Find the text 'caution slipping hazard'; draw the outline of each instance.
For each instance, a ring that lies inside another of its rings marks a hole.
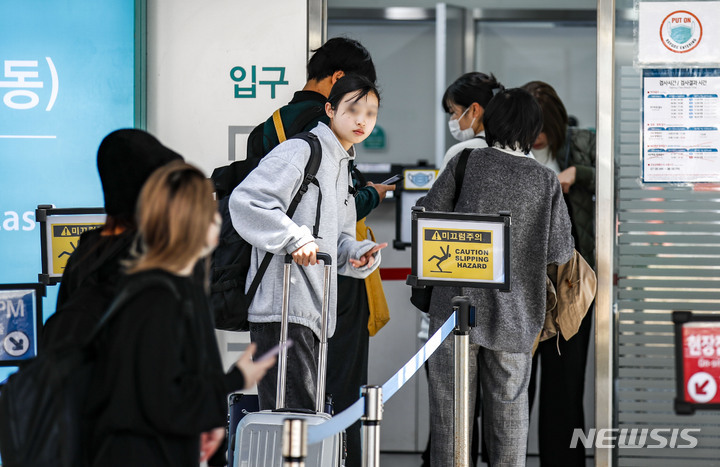
[[[422,237],[423,245],[422,249],[423,255],[423,276],[427,278],[452,279],[485,280],[489,281],[493,279],[493,236],[491,231],[485,231],[450,229],[424,228]]]

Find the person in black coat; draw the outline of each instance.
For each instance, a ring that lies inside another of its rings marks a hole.
[[[197,280],[193,274],[196,263],[211,252],[218,243],[220,220],[210,183],[198,168],[177,161],[161,168],[152,174],[141,192],[138,204],[138,230],[141,241],[141,254],[129,263],[128,275],[122,279],[119,290],[146,282],[153,276],[163,276],[174,285],[174,291],[166,284],[154,283],[142,289],[126,303],[109,322],[99,344],[99,371],[94,380],[89,408],[97,411],[93,443],[94,454],[92,466],[194,466],[210,457],[222,439],[227,415],[226,395],[235,390],[253,386],[275,362],[275,357],[253,362],[251,358],[255,348],[252,344],[226,374],[222,368],[207,299],[208,284]]]
[[[156,169],[172,161],[183,161],[181,156],[163,145],[154,137],[145,131],[136,129],[122,129],[111,132],[104,138],[98,150],[97,164],[105,201],[106,221],[102,227],[83,233],[77,247],[68,260],[60,283],[56,311],[44,325],[42,336],[42,347],[47,350],[55,348],[66,343],[79,342],[89,334],[112,299],[122,276],[120,262],[127,259],[137,228],[134,217],[136,202],[143,184]]]

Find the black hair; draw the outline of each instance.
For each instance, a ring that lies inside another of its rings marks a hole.
[[[569,118],[565,107],[562,101],[552,86],[542,81],[532,81],[522,86],[522,88],[530,93],[537,101],[541,108],[543,116],[543,127],[541,131],[545,133],[552,158],[556,158],[561,149],[565,143],[567,128],[569,124]]]
[[[370,93],[374,93],[380,103],[380,94],[375,84],[365,77],[357,74],[347,74],[337,80],[333,86],[327,101],[330,103],[333,110],[337,110],[342,97],[349,93],[355,93],[351,98],[355,103]]]
[[[446,90],[442,98],[441,104],[446,113],[453,113],[449,105],[453,103],[466,108],[476,102],[484,109],[497,92],[503,90],[504,86],[497,81],[493,74],[488,75],[478,72],[470,72],[461,76],[452,83]]]
[[[365,77],[373,83],[377,80],[375,68],[369,52],[361,43],[355,40],[343,37],[336,37],[329,40],[319,48],[315,50],[307,66],[307,79],[321,80],[341,70],[346,74],[355,73]]]
[[[524,89],[514,88],[499,93],[492,99],[485,109],[483,120],[486,139],[488,146],[498,145],[504,148],[519,150],[526,154],[530,152],[534,143],[543,127],[543,116],[541,108],[534,97]]]

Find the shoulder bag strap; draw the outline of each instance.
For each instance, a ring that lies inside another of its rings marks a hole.
[[[458,163],[455,169],[455,194],[453,203],[454,207],[457,203],[461,192],[464,179],[467,162],[470,154],[474,148],[465,148],[459,156]]]
[[[132,284],[130,286],[123,288],[113,300],[107,309],[93,329],[86,342],[87,345],[92,342],[115,314],[123,306],[134,296],[138,294],[141,290],[154,285],[163,285],[170,290],[177,299],[180,295],[174,283],[169,278],[161,276],[154,276],[142,281],[142,283]]]

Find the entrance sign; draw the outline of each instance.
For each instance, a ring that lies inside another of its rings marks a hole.
[[[36,357],[38,352],[38,339],[42,314],[42,298],[45,294],[45,286],[41,284],[0,284],[0,366],[16,366],[18,362]]]
[[[81,234],[89,230],[101,227],[105,221],[104,208],[91,208],[57,209],[49,205],[40,205],[36,211],[36,218],[40,224],[42,261],[42,272],[39,276],[39,282],[48,285],[54,285],[59,283],[68,259],[77,246]]]
[[[699,315],[684,311],[682,312],[673,312],[673,320],[675,324],[675,345],[677,392],[675,402],[675,411],[680,414],[691,414],[697,409],[720,409],[720,315]]]
[[[702,182],[720,182],[720,69],[644,69],[643,74],[643,182],[697,183]]]
[[[420,208],[412,212],[412,273],[408,280],[409,284],[415,286],[437,285],[494,288],[506,291],[510,291],[510,216],[505,214],[495,216],[454,213],[423,212]]]

